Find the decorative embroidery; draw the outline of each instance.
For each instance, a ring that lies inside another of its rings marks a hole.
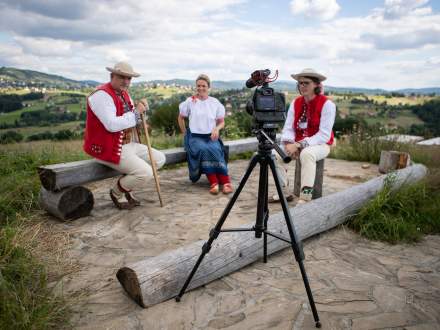
[[[197,97],[198,96],[195,95],[191,96],[191,99],[193,103],[196,103],[197,101]]]
[[[303,137],[307,137],[308,136],[307,131],[308,122],[307,121],[308,107],[306,103],[307,102],[304,102],[302,107],[302,111],[299,119],[297,123],[297,129],[301,131],[302,131],[302,135]]]
[[[101,145],[92,144],[91,147],[91,151],[95,153],[96,154],[100,154],[102,153],[102,149],[103,149]]]

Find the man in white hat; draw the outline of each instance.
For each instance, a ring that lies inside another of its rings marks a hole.
[[[283,145],[285,152],[293,158],[300,158],[301,164],[301,190],[298,203],[309,202],[312,198],[316,169],[316,162],[327,157],[330,152],[330,145],[332,145],[334,140],[334,135],[332,129],[334,124],[336,112],[336,105],[324,95],[322,83],[327,78],[313,69],[307,68],[296,74],[291,75],[297,82],[297,87],[300,94],[290,105],[282,133],[281,141]],[[288,182],[286,168],[277,162],[278,173],[283,184],[288,187]],[[279,200],[278,196],[274,196],[271,200]],[[288,193],[287,196],[293,196]]]
[[[146,111],[146,100],[140,100],[136,108],[127,90],[133,77],[140,77],[138,73],[134,72],[132,66],[124,62],[115,63],[113,68],[109,67],[105,68],[110,72],[110,82],[97,87],[87,98],[87,112],[86,127],[84,137],[84,150],[99,162],[117,170],[123,174],[117,181],[110,190],[110,196],[114,204],[120,209],[131,209],[141,203],[132,195],[132,190],[142,187],[154,175],[149,163],[147,146],[140,144],[133,131],[140,119],[140,115]],[[153,157],[158,169],[165,164],[165,155],[160,151],[153,149]]]

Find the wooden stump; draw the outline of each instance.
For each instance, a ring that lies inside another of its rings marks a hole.
[[[92,192],[87,188],[80,186],[74,186],[55,192],[49,191],[42,187],[40,191],[40,206],[49,213],[62,220],[72,220],[89,215],[94,206],[94,200]]]
[[[387,173],[391,171],[404,168],[409,166],[410,160],[410,156],[407,152],[392,151],[388,151],[382,150],[381,153],[379,165],[379,173]]]
[[[313,193],[312,198],[314,199],[322,197],[322,191],[324,171],[324,164],[325,158],[316,162],[316,166],[315,181],[313,189]],[[300,197],[301,185],[301,165],[300,160],[298,157],[296,160],[295,170],[294,189],[294,195]]]
[[[122,286],[131,298],[143,307],[148,307],[174,297],[178,294],[190,272],[201,254],[204,241],[199,241],[174,250],[166,251],[154,257],[150,257],[119,269],[116,275]],[[323,232],[345,222],[347,218],[357,213],[360,208],[371,199],[382,189],[386,176],[379,177],[337,193],[330,195],[290,209],[293,224],[296,230],[298,242],[316,234]],[[204,259],[189,285],[188,290],[196,288],[244,267],[261,258],[263,254],[263,240],[255,238],[254,232],[248,231],[241,232],[223,232],[213,243],[212,248]],[[416,165],[397,171],[396,177],[392,184],[395,189],[402,185],[416,182],[426,175],[427,169],[422,165]],[[271,214],[268,223],[268,230],[281,236],[288,237],[288,231],[283,213]],[[289,244],[269,235],[268,240],[268,255],[290,246]],[[255,225],[255,221],[242,227],[249,228]],[[228,227],[227,220],[223,229]]]

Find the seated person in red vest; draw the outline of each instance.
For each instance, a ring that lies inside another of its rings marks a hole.
[[[322,83],[326,77],[312,69],[305,69],[299,73],[290,75],[297,81],[297,87],[300,94],[291,104],[288,111],[281,138],[282,145],[286,153],[293,158],[300,158],[301,164],[301,190],[298,203],[304,203],[311,200],[312,196],[316,170],[316,162],[327,157],[330,152],[330,146],[333,144],[334,136],[332,129],[334,124],[336,112],[336,105],[324,95]],[[288,182],[286,165],[277,161],[277,170],[279,174],[281,183],[288,189],[289,184]],[[279,200],[278,196],[273,196],[272,200]],[[287,196],[293,196],[288,193]]]
[[[100,86],[87,97],[87,112],[86,127],[84,137],[84,150],[98,162],[117,170],[123,174],[115,183],[110,190],[110,198],[119,209],[130,209],[141,204],[132,194],[132,190],[145,187],[146,183],[151,180],[153,173],[148,156],[147,146],[139,143],[139,137],[137,133],[136,126],[140,119],[140,115],[146,111],[145,101],[140,101],[135,108],[128,91],[132,77],[139,77],[138,73],[134,72],[132,66],[124,62],[119,62],[112,68],[106,68],[110,73],[110,82]],[[165,164],[165,155],[160,151],[153,149],[153,157],[158,169]]]

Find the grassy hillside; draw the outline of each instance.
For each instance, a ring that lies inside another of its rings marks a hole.
[[[5,82],[18,82],[24,85],[35,85],[54,86],[63,87],[61,86],[79,88],[89,86],[96,86],[98,83],[91,81],[78,81],[66,78],[58,75],[48,74],[36,71],[30,70],[24,70],[15,68],[7,67],[0,67],[0,80],[3,80]]]

